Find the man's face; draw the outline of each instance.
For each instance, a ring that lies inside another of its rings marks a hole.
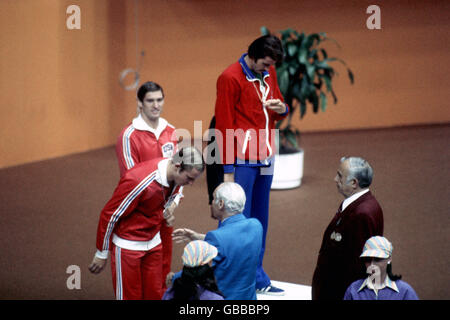
[[[139,104],[141,111],[149,120],[153,121],[159,119],[161,113],[163,108],[164,103],[164,99],[163,95],[161,91],[153,91],[151,92],[147,92],[145,96],[144,97],[143,102]]]
[[[277,62],[268,56],[264,57],[266,58],[262,58],[255,60],[257,61],[251,60],[254,61],[253,65],[249,67],[256,73],[261,73],[265,71],[268,72],[270,67],[276,63]]]
[[[201,172],[195,169],[193,169],[189,171],[185,170],[181,170],[181,167],[177,167],[177,169],[174,175],[174,182],[179,185],[182,186],[188,185],[192,185],[197,178],[201,175]]]
[[[349,169],[349,164],[348,160],[344,160],[346,161],[341,162],[334,180],[336,183],[337,188],[339,193],[340,193],[346,197],[347,197],[351,196],[354,192],[355,188],[355,184],[357,183],[356,179],[352,179],[348,181]]]

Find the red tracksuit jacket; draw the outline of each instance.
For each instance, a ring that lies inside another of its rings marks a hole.
[[[218,138],[222,164],[233,164],[236,158],[247,160],[265,160],[275,154],[274,136],[275,122],[285,117],[287,113],[280,115],[274,111],[263,108],[260,98],[264,95],[260,90],[260,81],[255,78],[244,61],[243,57],[237,62],[232,64],[220,75],[217,81],[217,95],[215,109],[216,129],[222,133],[223,143]],[[275,68],[272,66],[264,76],[266,92],[266,99],[277,99],[284,100],[278,86]],[[234,129],[234,136],[227,136],[226,129]]]
[[[164,220],[163,215],[164,205],[172,195],[178,192],[179,186],[172,188],[161,184],[162,180],[166,181],[166,171],[161,169],[161,167],[165,168],[169,159],[158,158],[153,160],[148,161],[138,164],[124,174],[114,192],[111,199],[107,203],[101,212],[98,226],[96,246],[98,250],[104,252],[110,249],[110,242],[114,233],[121,238],[129,240],[144,241],[151,240],[159,231]]]
[[[177,147],[175,128],[164,119],[160,117],[158,127],[156,130],[149,127],[140,115],[134,119],[130,125],[123,129],[117,140],[116,147],[116,152],[119,164],[120,176],[122,177],[124,173],[138,163],[161,157],[167,158],[171,158],[176,151]]]

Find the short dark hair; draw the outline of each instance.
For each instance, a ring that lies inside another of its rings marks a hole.
[[[141,85],[137,92],[137,96],[140,101],[143,102],[143,100],[147,92],[150,92],[161,91],[161,92],[164,98],[164,92],[161,86],[158,84],[152,81],[149,81]]]
[[[282,61],[284,56],[284,52],[282,44],[280,39],[273,35],[266,35],[258,38],[251,43],[248,49],[248,56],[256,61],[257,60],[268,56],[274,60],[278,63]]]

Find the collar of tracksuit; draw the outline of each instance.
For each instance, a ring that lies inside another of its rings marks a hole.
[[[246,76],[247,80],[252,81],[259,80],[254,74],[245,61],[245,57],[249,54],[248,53],[244,53],[239,60],[239,62],[242,68],[243,72]],[[267,71],[263,71],[262,76],[263,80],[266,76],[269,76],[269,74]]]

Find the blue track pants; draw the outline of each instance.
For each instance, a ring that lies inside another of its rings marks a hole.
[[[271,168],[243,166],[235,166],[234,180],[244,189],[246,196],[246,202],[243,214],[248,218],[255,218],[259,220],[263,228],[263,238],[262,247],[258,263],[256,279],[256,290],[270,285],[270,279],[264,270],[262,265],[266,244],[266,239],[269,217],[269,204],[270,192],[273,176],[273,174],[267,174]]]

